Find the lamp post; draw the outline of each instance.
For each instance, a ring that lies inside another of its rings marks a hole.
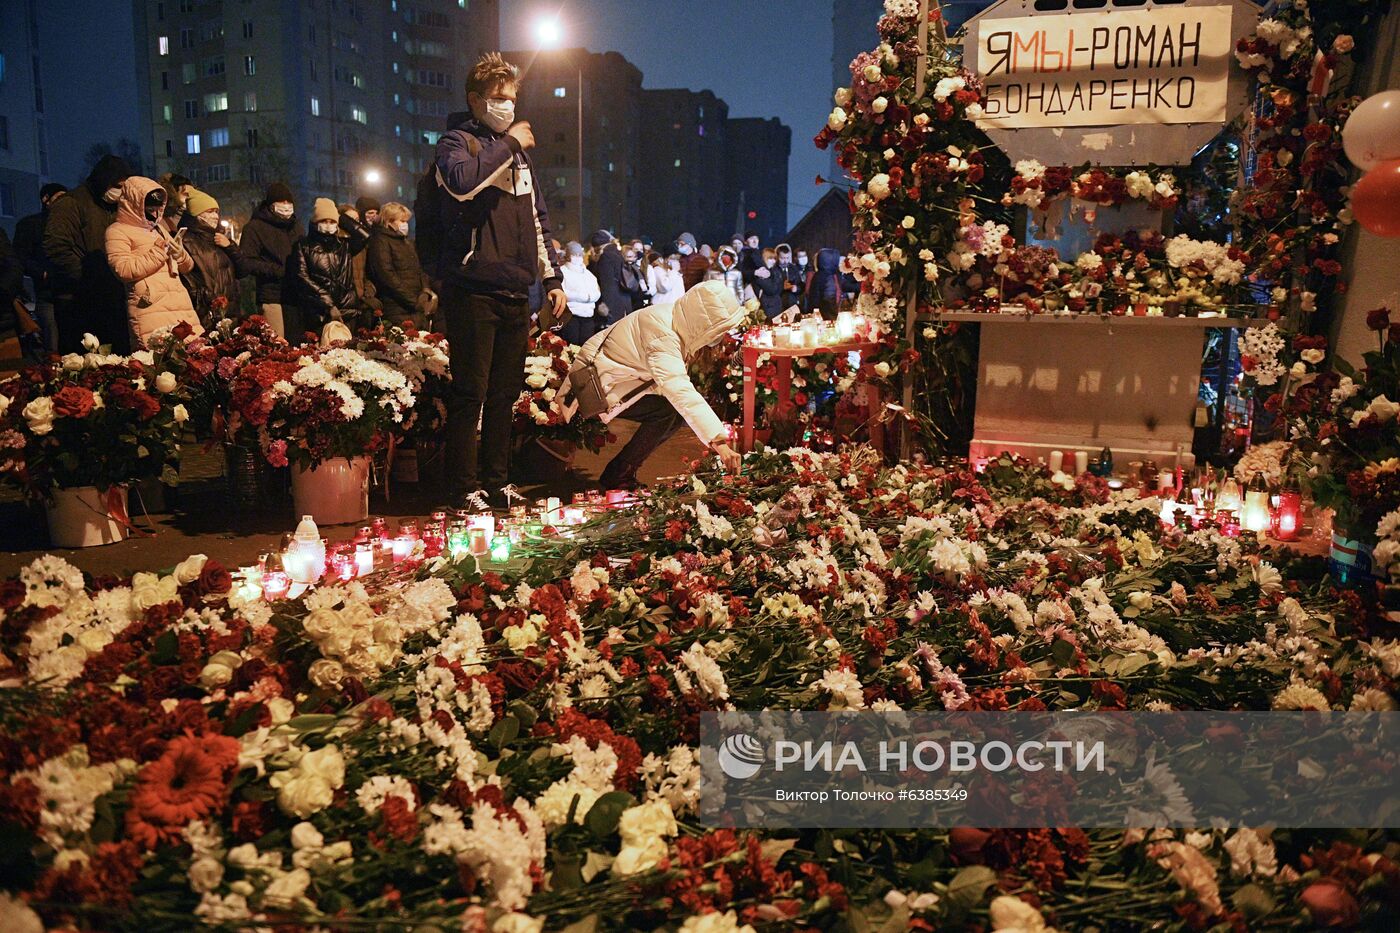
[[[583,75],[582,58],[576,62],[577,74],[576,111],[577,117],[576,148],[577,170],[578,226],[577,238],[579,242],[583,242],[587,232],[584,223],[584,180],[583,113]],[[558,17],[546,17],[536,23],[535,31],[540,50],[561,48],[563,39],[563,27]]]

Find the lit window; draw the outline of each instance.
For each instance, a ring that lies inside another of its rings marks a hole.
[[[567,187],[567,178],[564,176],[556,176],[556,187],[561,189]]]
[[[313,116],[320,116],[320,106],[318,97],[312,96],[310,99],[310,108]]]
[[[161,56],[167,56],[169,53],[169,38],[166,36],[160,36],[158,39],[158,54]]]
[[[567,89],[561,86],[559,87],[555,87],[553,91],[553,96],[557,98],[565,98],[567,95]]]
[[[251,76],[256,74],[256,69],[255,56],[250,55],[245,57],[245,74]]]
[[[187,154],[199,154],[201,151],[200,134],[196,133],[186,135],[186,144]]]
[[[367,124],[367,111],[362,107],[357,105],[351,107],[351,117],[353,120],[362,124]]]
[[[245,92],[244,105],[244,110],[248,112],[257,112],[257,97],[256,92],[252,91]]]
[[[168,124],[172,122],[173,116],[173,107],[169,104],[163,104],[163,122]]]
[[[681,159],[674,159],[674,168],[680,168],[682,164]]]
[[[225,147],[229,145],[229,130],[226,128],[218,128],[209,130],[209,144],[210,148],[214,148]]]
[[[204,95],[204,104],[206,112],[211,113],[222,112],[228,110],[228,96],[226,91],[221,91]]]

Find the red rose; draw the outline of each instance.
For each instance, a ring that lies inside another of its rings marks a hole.
[[[68,385],[59,390],[52,398],[55,416],[80,419],[87,416],[94,409],[94,394],[87,389],[74,385]]]
[[[1382,306],[1368,312],[1366,318],[1366,323],[1368,328],[1375,331],[1387,330],[1390,325],[1389,312],[1388,307]]]
[[[1314,922],[1319,926],[1330,927],[1352,926],[1360,921],[1359,908],[1353,896],[1340,884],[1328,878],[1308,886],[1302,893],[1300,899],[1311,915]]]
[[[956,827],[949,832],[949,840],[953,856],[959,865],[979,864],[983,856],[983,849],[990,836],[988,831],[976,828],[966,827]]]
[[[216,561],[210,560],[205,563],[198,582],[200,590],[207,594],[218,594],[227,593],[231,590],[232,582],[231,573]]]

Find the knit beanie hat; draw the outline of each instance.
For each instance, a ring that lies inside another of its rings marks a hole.
[[[315,224],[323,221],[339,221],[340,215],[335,204],[331,199],[322,197],[315,199],[311,223]]]
[[[677,243],[687,245],[694,251],[697,247],[697,243],[693,234],[688,232],[683,232],[678,238]]]
[[[281,202],[294,202],[293,194],[290,188],[283,182],[273,182],[267,189],[263,203],[270,204]]]
[[[570,241],[566,246],[566,253],[571,258],[581,258],[584,254],[584,250],[581,244],[576,241]]]
[[[209,210],[218,209],[219,205],[215,198],[205,192],[195,189],[189,195],[186,202],[186,212],[195,217]]]
[[[380,203],[372,197],[366,196],[362,196],[356,200],[354,205],[362,220],[367,212],[372,211],[379,211],[381,207]]]
[[[606,230],[599,230],[592,235],[590,241],[590,245],[596,248],[603,247],[612,242],[613,236]]]

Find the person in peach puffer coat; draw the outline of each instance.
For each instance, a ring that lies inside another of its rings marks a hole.
[[[182,244],[180,236],[172,236],[160,222],[165,206],[166,193],[160,183],[148,178],[133,175],[122,184],[116,219],[106,230],[105,243],[108,262],[114,273],[128,288],[128,322],[134,348],[143,347],[147,336],[159,329],[187,323],[199,334],[202,330],[192,300],[179,275],[193,269],[193,260]]]

